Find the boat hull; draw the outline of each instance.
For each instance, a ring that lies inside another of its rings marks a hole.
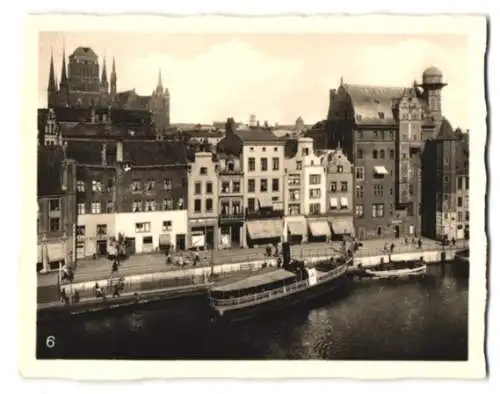
[[[351,281],[346,272],[338,276],[324,281],[295,292],[291,293],[275,298],[271,298],[263,302],[227,309],[223,309],[211,306],[213,312],[212,321],[236,322],[256,318],[263,315],[299,306],[304,307],[310,305],[315,301],[317,301],[328,295],[333,295],[337,292],[348,288]]]
[[[388,270],[385,271],[381,270],[378,271],[374,270],[366,269],[365,272],[367,276],[376,279],[392,279],[419,276],[425,275],[427,272],[427,266],[423,265],[423,266],[412,269],[408,269]]]

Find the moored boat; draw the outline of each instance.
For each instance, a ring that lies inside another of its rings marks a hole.
[[[245,320],[266,312],[279,310],[308,301],[311,301],[341,286],[347,279],[346,274],[350,261],[343,257],[339,258],[331,257],[308,266],[303,261],[283,259],[283,267],[277,268],[270,267],[264,268],[245,278],[231,283],[213,287],[209,293],[209,303],[211,308],[215,313],[215,318],[230,321]],[[283,244],[284,249],[290,248],[288,244]],[[289,253],[284,253],[284,256],[289,256]]]
[[[377,279],[388,279],[409,277],[426,275],[427,271],[427,266],[423,260],[411,260],[409,261],[392,261],[388,263],[383,263],[376,266],[364,269],[365,276]]]

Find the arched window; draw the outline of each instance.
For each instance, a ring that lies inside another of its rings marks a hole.
[[[385,159],[385,152],[384,150],[380,150],[379,155],[380,159]]]
[[[378,152],[377,150],[373,150],[373,159],[377,159],[378,157]]]
[[[390,155],[390,159],[394,159],[394,151],[392,148],[389,153]]]
[[[357,158],[359,159],[363,159],[363,151],[362,149],[358,149],[357,154]]]

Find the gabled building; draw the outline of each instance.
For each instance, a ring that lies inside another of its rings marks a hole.
[[[38,203],[37,222],[37,272],[43,273],[56,270],[65,265],[71,265],[75,260],[76,200],[76,163],[65,158],[63,146],[53,145],[55,146],[39,146],[37,168],[38,172],[37,183],[37,199]]]
[[[242,164],[243,178],[242,186],[243,190],[246,224],[244,240],[246,246],[281,242],[283,230],[284,200],[284,183],[283,178],[285,141],[278,138],[270,131],[257,128],[237,131],[234,120],[229,118],[226,125],[226,135],[217,146],[217,153],[238,157]]]

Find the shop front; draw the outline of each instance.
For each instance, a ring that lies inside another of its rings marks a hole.
[[[247,221],[246,225],[247,233],[247,243],[250,248],[254,247],[272,244],[273,245],[281,242],[283,233],[283,224],[281,219],[260,219],[262,220]]]
[[[331,237],[331,233],[330,226],[327,220],[323,219],[313,220],[315,219],[308,219],[309,237],[309,242],[325,242],[329,241]]]
[[[331,217],[327,219],[329,223],[332,231],[332,239],[337,240],[342,240],[346,238],[353,237],[355,234],[353,217],[351,216],[346,217],[346,216],[340,217]]]
[[[285,219],[286,223],[286,227],[287,241],[292,244],[300,244],[307,241],[308,232],[308,228],[306,219],[302,216],[296,216],[294,217],[288,217]]]
[[[218,218],[201,218],[199,219],[188,219],[188,243],[187,248],[190,250],[202,250],[213,249],[218,243]]]

